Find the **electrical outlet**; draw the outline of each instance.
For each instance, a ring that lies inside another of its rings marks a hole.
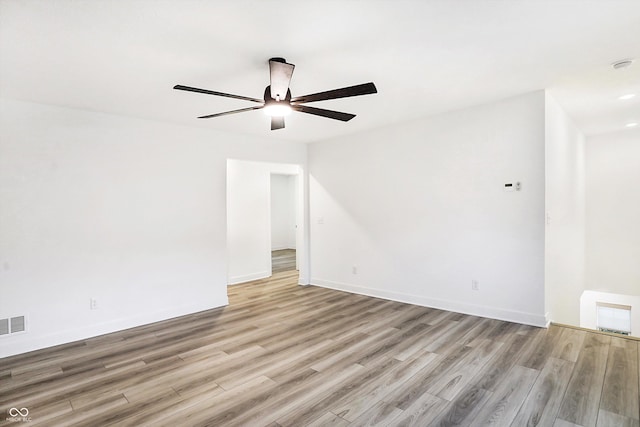
[[[479,290],[479,282],[477,280],[473,279],[471,282],[471,289],[477,291]]]
[[[90,310],[96,310],[98,308],[98,304],[97,299],[93,298],[90,298]]]
[[[358,274],[358,267],[355,265],[353,265],[352,268],[352,274]]]

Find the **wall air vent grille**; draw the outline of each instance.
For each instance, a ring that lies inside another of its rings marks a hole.
[[[0,336],[9,334],[9,319],[0,319]]]
[[[628,336],[631,334],[628,332],[611,329],[599,327],[598,330],[602,332],[612,333],[622,335]]]
[[[597,314],[597,329],[601,331],[609,332],[626,335],[630,335],[631,331],[631,306],[601,302],[596,302]]]
[[[22,332],[26,332],[26,321],[25,316],[17,316],[15,317],[0,319],[0,337]]]
[[[25,330],[25,317],[23,316],[17,316],[19,317],[15,317],[11,318],[11,333],[24,332]]]

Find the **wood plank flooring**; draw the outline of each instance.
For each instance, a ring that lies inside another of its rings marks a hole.
[[[287,271],[291,271],[296,269],[296,249],[284,249],[280,250],[272,251],[272,273],[279,273]]]
[[[335,426],[603,426],[640,426],[638,341],[556,326],[544,329],[421,307],[315,287],[297,287],[297,273],[291,270],[268,279],[229,287],[230,306],[0,360],[0,425],[19,425],[8,414],[10,408],[29,408],[30,425],[55,426]]]

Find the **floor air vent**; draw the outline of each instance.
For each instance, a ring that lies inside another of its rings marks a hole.
[[[0,336],[2,336],[26,331],[25,320],[25,316],[19,316],[6,319],[0,319]]]

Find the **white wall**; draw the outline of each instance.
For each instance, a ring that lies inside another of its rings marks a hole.
[[[271,181],[271,250],[292,249],[296,249],[296,199],[297,195],[296,182],[296,175],[271,174]]]
[[[275,162],[305,163],[306,147],[301,145],[92,112],[0,99],[0,318],[28,315],[28,333],[0,338],[0,357],[71,341],[226,304],[227,265],[226,242],[226,162],[228,157]],[[89,310],[89,298],[97,298],[98,310]]]
[[[545,162],[544,92],[535,92],[499,102],[325,142],[310,144],[309,149],[311,229],[311,282],[319,285],[463,312],[544,326],[544,196]],[[522,182],[522,192],[504,192],[504,183]],[[471,280],[478,280],[480,291],[471,290]]]
[[[589,137],[586,144],[586,213],[587,217],[586,234],[586,289],[639,296],[640,290],[640,130],[627,130],[616,133]]]
[[[228,217],[227,222],[229,258],[228,276],[230,285],[271,276],[271,237],[270,208],[271,200],[270,193],[271,173],[290,174],[297,174],[300,170],[299,165],[244,161],[230,159],[228,163],[227,200],[227,207]]]
[[[553,98],[546,94],[545,127],[546,140],[545,147],[546,169],[545,199],[546,211],[545,249],[545,292],[547,319],[558,323],[569,324],[577,326],[580,322],[580,297],[584,289],[585,255],[585,195],[584,172],[584,137]]]

